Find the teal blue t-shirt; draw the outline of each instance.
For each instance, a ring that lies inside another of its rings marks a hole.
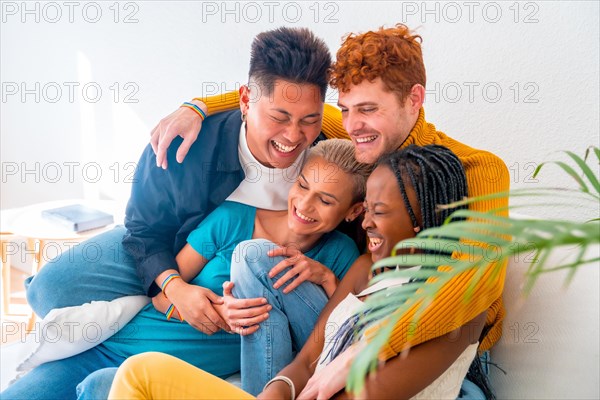
[[[236,202],[226,201],[209,215],[188,237],[187,241],[195,250],[209,261],[198,276],[193,279],[191,283],[207,288],[222,296],[222,282],[229,280],[231,261],[234,249],[240,242],[251,239],[253,234],[256,209],[257,208]],[[349,237],[336,231],[324,235],[312,249],[305,253],[306,256],[317,261],[331,269],[337,277],[341,280],[349,268],[359,255],[357,247]]]
[[[152,304],[148,304],[122,330],[102,344],[101,348],[122,357],[128,357],[142,352],[155,351],[170,354],[218,376],[225,377],[239,370],[240,354],[240,337],[221,331],[211,335],[207,335],[186,324],[173,319],[167,321],[163,314],[155,310]],[[231,257],[236,246],[241,242],[252,238],[256,208],[239,203],[226,201],[201,222],[197,228],[188,236],[188,243],[208,261],[200,273],[190,283],[207,288],[222,296],[222,283],[230,279]],[[336,231],[324,235],[312,249],[304,254],[330,268],[337,277],[341,280],[360,253],[354,243],[348,236]]]

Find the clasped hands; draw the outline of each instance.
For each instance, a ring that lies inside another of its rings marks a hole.
[[[223,283],[223,297],[206,288],[190,284],[178,279],[172,283],[169,289],[169,300],[162,292],[151,300],[158,311],[165,312],[171,303],[175,305],[176,310],[174,317],[183,319],[196,329],[205,333],[211,335],[221,330],[242,335],[249,335],[256,332],[259,328],[261,323],[269,318],[269,311],[273,308],[264,297],[244,299],[237,299],[232,293],[234,284],[230,282]],[[295,247],[280,247],[269,251],[268,256],[273,257],[281,256],[286,257],[269,271],[269,278],[273,278],[283,273],[273,284],[274,289],[281,289],[284,294],[288,294],[306,280],[323,286],[329,297],[334,292],[337,281],[335,276],[328,268],[306,256]]]

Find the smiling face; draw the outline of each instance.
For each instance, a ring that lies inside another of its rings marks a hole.
[[[293,233],[306,235],[321,234],[332,231],[338,226],[343,219],[348,218],[354,219],[363,211],[362,203],[353,203],[354,182],[349,174],[344,172],[336,164],[329,163],[319,156],[314,156],[309,158],[295,184],[290,190],[288,198],[288,226]]]
[[[367,191],[365,203],[365,214],[362,226],[366,231],[368,239],[368,248],[371,253],[373,262],[390,256],[393,248],[397,243],[404,239],[415,237],[412,222],[404,204],[397,180],[393,172],[386,166],[378,166],[367,180]],[[406,185],[407,196],[416,215],[417,221],[421,219],[415,193],[411,186]]]
[[[269,96],[258,84],[243,86],[240,90],[240,104],[242,112],[246,117],[247,142],[250,150],[256,159],[265,166],[275,168],[286,168],[292,165],[297,158],[316,138],[320,134],[322,120],[323,106],[319,89],[316,85],[291,83],[283,80],[276,80],[273,91]]]
[[[397,150],[405,140],[416,123],[424,94],[420,85],[415,85],[405,101],[401,102],[395,93],[386,89],[380,77],[371,82],[364,80],[359,84],[351,86],[348,91],[339,93],[339,99],[338,104],[341,109],[343,126],[349,134],[355,147],[355,155],[358,161],[373,164],[384,154]]]

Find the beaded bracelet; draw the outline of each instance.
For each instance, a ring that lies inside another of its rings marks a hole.
[[[166,277],[161,285],[161,290],[167,299],[169,298],[166,295],[165,291],[167,287],[173,280],[177,279],[181,279],[181,277],[179,274],[175,273],[173,273]]]
[[[191,109],[194,111],[201,117],[202,121],[204,121],[206,117],[206,114],[201,108],[194,104],[189,102],[185,102],[180,106],[182,107],[186,107]]]

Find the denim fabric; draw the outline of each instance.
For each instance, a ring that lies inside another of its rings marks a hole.
[[[46,363],[34,369],[5,390],[0,396],[3,400],[22,399],[34,400],[51,399],[57,399],[66,400],[79,398],[84,399],[98,398],[95,394],[91,396],[86,396],[84,388],[76,388],[88,375],[102,368],[115,367],[125,360],[106,354],[96,347],[75,356],[52,362]]]
[[[117,367],[110,367],[97,370],[86,377],[82,382],[77,385],[76,390],[78,400],[104,400],[108,398],[111,386],[118,369]]]
[[[467,379],[462,382],[460,393],[456,400],[487,400],[483,392],[476,384],[472,382]]]
[[[150,304],[119,332],[90,352],[108,355],[113,362],[98,363],[92,366],[86,363],[85,353],[69,358],[40,366],[27,376],[42,378],[26,380],[34,397],[37,392],[45,393],[46,379],[45,371],[55,371],[59,377],[63,370],[67,376],[70,368],[78,371],[67,379],[63,379],[59,393],[72,394],[51,396],[47,398],[75,398],[76,389],[81,398],[105,398],[114,375],[106,371],[94,374],[83,382],[87,375],[102,368],[119,366],[126,357],[143,351],[158,350],[171,354],[219,376],[225,377],[239,370],[240,337],[222,332],[209,336],[177,321],[169,321]],[[48,264],[35,276],[26,282],[28,300],[38,315],[44,316],[54,308],[78,305],[95,300],[112,300],[126,295],[145,294],[137,274],[133,259],[124,252],[121,242],[125,229],[119,227],[80,244]],[[19,393],[20,381],[8,390],[8,393]],[[221,361],[216,363],[215,358],[217,354]],[[76,365],[80,359],[83,365]]]
[[[127,295],[145,295],[141,282],[137,274],[134,260],[124,250],[121,242],[126,231],[124,227],[119,226],[109,231],[94,237],[71,248],[54,259],[48,262],[35,276],[28,278],[25,282],[28,303],[37,315],[43,318],[51,309],[80,305],[88,302],[103,300],[110,301]]]
[[[265,297],[273,308],[269,313],[269,319],[261,324],[259,330],[253,334],[242,337],[241,348],[241,371],[242,389],[255,396],[262,391],[264,385],[282,369],[292,361],[296,351],[300,350],[309,337],[320,313],[329,299],[321,287],[310,282],[304,282],[290,294],[283,294],[284,286],[274,290],[273,285],[287,270],[272,278],[268,278],[268,272],[285,257],[268,257],[266,252],[277,245],[264,239],[241,242],[234,252],[231,268],[231,278],[234,283],[233,293],[235,297],[242,298]]]
[[[457,400],[486,400],[486,396],[483,390],[476,384],[469,379],[465,378],[462,384]],[[479,357],[480,363],[481,361],[482,373],[486,376],[482,377],[485,381],[489,378],[490,352],[485,350]]]

